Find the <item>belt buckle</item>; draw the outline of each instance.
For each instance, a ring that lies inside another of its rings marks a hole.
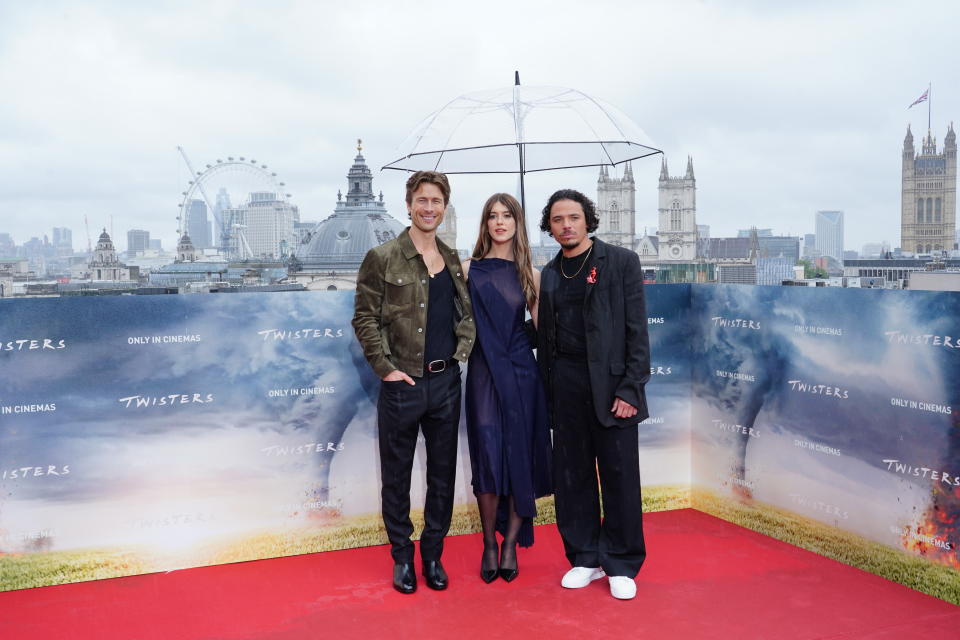
[[[446,368],[446,361],[437,359],[428,363],[427,368],[428,372],[433,373],[443,372]],[[434,368],[436,364],[436,366],[440,368]]]

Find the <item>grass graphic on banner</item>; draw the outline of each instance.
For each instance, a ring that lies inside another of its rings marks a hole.
[[[211,564],[245,561],[255,559],[293,555],[383,544],[387,544],[387,537],[379,513],[331,521],[330,524],[305,528],[280,534],[272,532],[246,538],[229,546],[218,554]],[[686,508],[690,506],[689,488],[685,485],[662,485],[643,489],[643,510],[647,512]],[[458,535],[474,533],[480,530],[480,522],[476,504],[455,505],[449,535]],[[538,513],[534,523],[538,525],[556,522],[553,497],[545,497],[537,501]],[[414,526],[414,539],[418,539],[423,527],[423,510],[411,510],[411,516]]]
[[[162,552],[141,548],[89,549],[0,555],[0,591],[4,591],[92,580],[120,577],[192,567],[254,560],[383,544],[387,541],[380,514],[374,513],[350,517],[334,518],[283,532],[273,531],[224,539],[206,540],[195,548],[178,552]],[[649,512],[688,508],[691,502],[689,486],[677,484],[643,487],[643,511]],[[455,505],[450,535],[470,534],[481,530],[476,504]],[[534,524],[547,524],[555,522],[555,510],[552,496],[538,500],[538,514]],[[417,539],[423,527],[422,509],[411,512]]]
[[[960,606],[960,572],[946,566],[935,564],[923,558],[905,553],[896,549],[781,508],[757,501],[743,502],[725,497],[709,488],[695,486],[692,491],[692,504],[694,508],[722,519],[904,585]]]
[[[89,549],[73,551],[28,553],[20,554],[8,554],[0,556],[0,591],[5,591],[76,582],[127,576],[148,573],[156,570],[143,560],[141,554],[131,551],[121,551],[105,549]]]

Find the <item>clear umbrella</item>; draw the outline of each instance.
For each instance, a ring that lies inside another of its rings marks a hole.
[[[616,107],[575,89],[556,87],[520,86],[518,73],[513,87],[469,93],[456,98],[429,116],[417,126],[400,147],[401,157],[382,168],[410,171],[429,169],[451,174],[517,173],[520,177],[521,200],[525,200],[523,175],[527,173],[557,169],[617,164],[663,152],[656,148],[644,132]]]

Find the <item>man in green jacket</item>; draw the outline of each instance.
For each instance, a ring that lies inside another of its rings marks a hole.
[[[435,236],[449,202],[450,188],[445,174],[431,171],[415,172],[406,183],[406,202],[412,225],[397,237],[369,251],[359,269],[353,326],[369,364],[382,381],[378,402],[378,427],[381,473],[382,513],[394,560],[393,587],[402,593],[413,593],[417,587],[410,515],[410,489],[413,461],[419,430],[423,432],[426,446],[427,488],[424,511],[425,526],[420,539],[422,572],[429,588],[442,591],[449,583],[440,559],[452,516],[461,397],[460,362],[467,361],[476,336],[471,307],[457,251],[445,245]]]

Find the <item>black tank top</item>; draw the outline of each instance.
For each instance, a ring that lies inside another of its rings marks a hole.
[[[447,360],[454,355],[457,344],[455,329],[455,306],[454,299],[456,293],[453,281],[448,269],[445,267],[431,278],[428,283],[427,331],[425,339],[424,362],[428,363],[435,360]]]

